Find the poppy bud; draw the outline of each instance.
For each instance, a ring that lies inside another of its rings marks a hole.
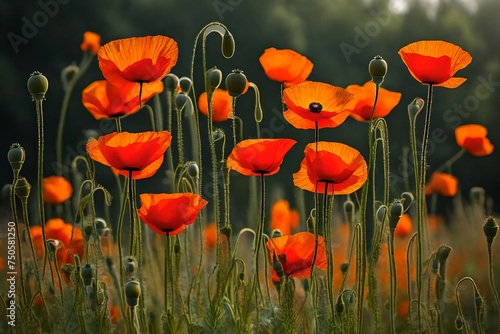
[[[408,113],[414,117],[421,111],[425,103],[425,101],[421,98],[415,98],[408,106]]]
[[[369,72],[372,78],[372,82],[373,82],[378,85],[382,84],[384,80],[385,76],[387,72],[387,64],[385,60],[379,55],[377,55],[370,61],[369,66]]]
[[[401,202],[404,206],[404,212],[406,212],[414,201],[414,197],[412,193],[410,192],[403,192],[401,195]]]
[[[275,238],[283,236],[282,235],[282,233],[280,229],[275,229],[272,231],[271,238]]]
[[[87,241],[89,240],[93,233],[93,226],[92,226],[89,224],[85,224],[84,229],[83,227],[83,232],[84,236]]]
[[[390,206],[389,219],[389,225],[391,229],[395,229],[404,211],[404,208],[401,202],[395,202]]]
[[[234,97],[238,97],[239,96],[245,92],[247,88],[248,82],[247,78],[241,70],[236,69],[231,72],[226,78],[226,87],[230,96]]]
[[[174,252],[175,254],[179,254],[181,250],[180,242],[178,238],[177,238],[175,243],[174,246]]]
[[[222,71],[215,67],[213,68],[208,70],[208,82],[209,90],[212,92],[216,90],[220,85],[222,81]]]
[[[88,140],[89,139],[97,139],[100,135],[100,134],[97,130],[93,129],[87,129],[83,130],[84,137]]]
[[[378,221],[381,222],[383,222],[386,216],[387,212],[387,206],[383,205],[381,205],[376,212],[376,216]]]
[[[340,265],[340,269],[343,275],[345,275],[346,274],[349,267],[349,264],[347,263],[343,263],[341,264]]]
[[[452,249],[451,247],[446,245],[443,245],[439,247],[438,251],[438,255],[440,263],[443,264],[447,259]]]
[[[174,74],[170,73],[165,77],[164,81],[165,89],[169,92],[175,92],[177,89],[179,85],[179,78]]]
[[[472,187],[470,190],[470,199],[473,204],[480,207],[484,206],[485,200],[485,189],[481,187]]]
[[[343,312],[344,308],[344,304],[342,300],[342,298],[338,298],[336,303],[335,308],[336,311],[339,315]]]
[[[455,328],[458,330],[462,330],[463,326],[464,326],[464,322],[463,318],[459,315],[458,314],[455,320]]]
[[[132,307],[138,305],[139,295],[140,297],[141,292],[140,283],[136,280],[131,280],[126,283],[125,288],[125,292],[127,304]]]
[[[95,221],[95,225],[97,233],[100,236],[102,236],[107,227],[107,223],[106,222],[103,218],[96,218]]]
[[[27,82],[28,91],[31,93],[33,101],[41,101],[45,99],[45,93],[47,92],[49,83],[46,77],[39,72],[35,70],[30,76]]]
[[[183,93],[188,94],[192,86],[192,82],[190,78],[186,77],[181,77],[179,80],[179,84],[180,88]]]
[[[498,231],[498,224],[493,216],[489,216],[486,220],[483,226],[483,231],[486,237],[488,243],[492,243]]]
[[[80,275],[82,279],[84,286],[90,286],[95,275],[95,271],[93,267],[89,264],[87,263],[80,268]]]
[[[221,47],[223,56],[227,59],[231,58],[233,56],[235,49],[235,42],[233,37],[232,34],[231,35],[227,29],[226,29],[224,34],[222,38],[222,43]]]
[[[348,199],[344,204],[343,206],[345,217],[349,224],[352,224],[354,220],[355,212],[355,208],[354,204],[352,200]]]
[[[80,68],[76,65],[71,65],[67,66],[62,70],[61,75],[61,79],[63,88],[66,93],[71,87],[80,70]]]
[[[221,229],[221,234],[225,236],[226,236],[227,239],[230,240],[232,234],[232,230],[230,226],[223,226]]]
[[[27,200],[29,196],[31,188],[31,186],[25,177],[20,177],[17,181],[15,189],[15,192],[18,197],[23,200]]]
[[[185,93],[178,93],[180,94],[176,94],[175,99],[176,108],[179,110],[183,110],[185,106],[187,101],[187,97]]]
[[[18,176],[19,172],[23,165],[25,160],[25,151],[23,147],[19,144],[15,143],[11,145],[7,155],[8,159],[8,160],[15,175]]]
[[[190,162],[186,169],[187,174],[193,178],[198,178],[199,174],[199,168],[196,162],[192,161],[193,162]]]
[[[284,274],[282,265],[278,259],[275,253],[274,252],[273,259],[273,268],[276,273],[278,276],[278,277],[282,278]]]
[[[137,262],[134,257],[128,256],[125,261],[124,268],[125,272],[128,276],[132,276],[135,273],[137,265]]]
[[[212,134],[212,138],[213,142],[217,142],[219,140],[224,138],[225,136],[225,135],[222,129],[214,129],[213,133]]]
[[[244,282],[245,278],[245,274],[246,275],[244,270],[240,272],[239,275],[239,280],[242,282]]]
[[[309,232],[313,233],[315,229],[316,224],[315,223],[315,219],[313,215],[311,213],[307,220],[307,225]]]
[[[46,241],[47,246],[47,250],[52,253],[55,253],[61,246],[61,241],[56,239],[50,239]]]

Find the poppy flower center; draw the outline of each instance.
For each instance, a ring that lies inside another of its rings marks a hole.
[[[309,110],[314,113],[320,113],[322,111],[322,107],[321,103],[317,102],[313,102],[309,104]]]

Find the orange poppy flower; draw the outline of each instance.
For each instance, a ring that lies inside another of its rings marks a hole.
[[[275,202],[272,207],[271,210],[270,226],[271,230],[278,229],[281,231],[282,235],[289,235],[293,229],[297,227],[299,223],[299,214],[297,210],[291,209],[288,200],[282,199]]]
[[[268,77],[272,80],[282,83],[286,88],[302,82],[308,77],[312,70],[314,65],[310,60],[295,51],[288,49],[277,50],[276,48],[269,48],[264,51],[264,53],[260,56],[259,61]]]
[[[375,96],[375,83],[368,81],[363,86],[355,85],[350,85],[345,89],[353,94],[354,94],[357,103],[349,115],[358,121],[369,121],[374,102]],[[378,93],[378,97],[376,107],[373,114],[373,119],[387,116],[396,106],[400,101],[401,97],[401,93],[388,90],[380,87]]]
[[[429,195],[433,193],[436,193],[442,196],[448,197],[452,197],[456,195],[458,191],[458,181],[456,177],[447,173],[438,172],[434,172],[431,177],[429,182],[425,185],[425,194]]]
[[[203,233],[205,245],[205,251],[208,252],[217,244],[217,229],[216,225],[214,222],[210,223],[204,228]]]
[[[99,66],[105,78],[112,84],[118,86],[131,82],[136,83],[146,84],[162,80],[170,71],[177,61],[178,57],[178,47],[176,42],[171,38],[164,36],[147,36],[145,37],[137,37],[115,40],[104,45],[99,49],[98,56]]]
[[[154,231],[159,234],[169,236],[178,234],[184,230],[185,226],[194,223],[198,214],[201,210],[208,202],[196,194],[186,193],[175,193],[173,194],[140,194],[141,206],[138,211],[139,218]]]
[[[279,237],[269,239],[266,243],[272,265],[275,259],[279,261],[283,270],[283,275],[303,279],[309,278],[311,274],[311,270],[316,244],[315,239],[315,235],[309,232],[300,232],[293,235],[286,235]],[[322,236],[318,236],[317,252],[315,262],[315,266],[320,269],[325,269],[327,266],[327,261],[324,240]],[[273,267],[271,264],[272,281],[280,281],[280,277]]]
[[[413,230],[413,226],[411,218],[409,214],[403,214],[400,219],[398,223],[394,232],[395,237],[399,237],[403,238],[409,235]]]
[[[318,128],[335,127],[343,123],[348,116],[350,111],[355,107],[356,103],[355,96],[345,89],[328,84],[319,82],[306,81],[283,90],[283,95],[284,102],[288,109],[284,114],[285,119],[296,128],[303,129],[315,129],[316,121],[318,125]]]
[[[139,103],[139,90],[136,84],[129,83],[119,87],[113,86],[106,80],[99,80],[93,82],[82,91],[82,102],[86,109],[98,120],[104,118],[119,117],[132,114],[138,111],[141,105],[143,105],[153,96],[163,91],[163,85],[159,81],[143,87],[141,95],[142,104]]]
[[[349,194],[359,189],[365,182],[368,176],[367,165],[363,157],[360,152],[349,146],[341,143],[331,142],[318,142],[316,152],[316,144],[312,143],[307,145],[304,152],[305,156],[301,163],[299,171],[293,174],[294,185],[302,189],[313,192],[324,193],[327,185],[328,194]]]
[[[100,46],[101,41],[101,37],[99,34],[89,31],[85,31],[87,32],[84,32],[83,40],[80,46],[82,51],[85,52],[89,52],[95,55],[98,54],[99,49],[101,45]]]
[[[442,41],[419,41],[410,44],[402,48],[398,52],[411,74],[415,79],[423,84],[430,84],[450,88],[456,88],[466,81],[466,78],[454,77],[455,73],[459,70],[465,68],[472,60],[470,54],[458,46],[448,42]]]
[[[217,88],[214,92],[212,96],[212,120],[215,122],[222,122],[233,118],[232,107],[232,100],[227,90]],[[208,118],[208,108],[207,93],[203,92],[199,97],[198,102],[198,107],[200,112]]]
[[[459,146],[463,148],[469,153],[475,156],[483,156],[490,155],[493,151],[494,147],[486,136],[487,136],[488,132],[487,128],[481,125],[477,124],[469,124],[460,126],[455,129],[455,133],[456,141]]]
[[[75,227],[59,218],[48,219],[45,225],[45,233],[47,241],[51,239],[60,241],[62,245],[56,252],[56,256],[59,267],[66,263],[70,264],[73,262],[72,254],[78,255],[82,260],[84,256],[84,244],[81,230],[79,228]],[[41,226],[30,226],[30,232],[37,257],[43,257],[44,253],[42,230]]]
[[[47,204],[58,204],[62,203],[71,198],[73,191],[72,185],[68,180],[61,176],[52,176],[43,178],[43,192],[44,202]]]
[[[159,132],[151,132],[133,133],[123,132],[119,133],[115,132],[102,136],[97,139],[93,139],[88,142],[86,148],[89,155],[92,159],[103,164],[111,167],[116,171],[123,175],[128,177],[131,171],[133,179],[141,179],[149,177],[155,174],[163,162],[164,154],[171,142],[171,134],[167,131],[161,131]]]
[[[279,170],[285,154],[295,145],[296,141],[292,139],[248,139],[239,142],[232,151],[227,160],[227,168],[234,170],[244,175],[249,176],[271,175],[276,174]]]

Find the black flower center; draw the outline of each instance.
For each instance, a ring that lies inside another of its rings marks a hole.
[[[314,113],[320,113],[322,110],[322,105],[318,102],[313,102],[309,104],[309,110]]]

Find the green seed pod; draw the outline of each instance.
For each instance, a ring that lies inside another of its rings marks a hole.
[[[387,73],[387,69],[388,67],[386,61],[379,55],[377,55],[370,61],[368,69],[374,83],[378,85],[382,84]]]
[[[248,82],[247,78],[241,70],[235,69],[227,76],[225,81],[226,83],[226,87],[230,96],[235,97],[237,97],[244,93],[247,88]]]
[[[489,216],[491,217],[488,217],[483,225],[483,231],[486,237],[488,243],[492,243],[498,231],[498,224],[493,216]]]
[[[107,224],[105,220],[104,219],[99,217],[100,218],[96,218],[95,221],[94,220],[96,230],[99,236],[101,236],[103,235],[106,228],[107,228]]]
[[[233,37],[232,34],[231,35],[227,29],[226,29],[224,34],[222,38],[222,42],[221,49],[223,56],[227,59],[231,58],[233,55],[235,51],[235,42]]]
[[[208,70],[208,86],[210,91],[212,92],[216,90],[220,85],[222,81],[222,71],[215,67],[213,68]]]
[[[131,280],[126,283],[125,288],[125,292],[127,304],[132,307],[132,306],[136,306],[138,305],[139,297],[141,293],[141,289],[140,284],[137,280]]]
[[[45,99],[45,95],[48,89],[49,84],[47,78],[39,72],[35,70],[30,76],[27,82],[28,91],[31,93],[33,101],[41,101]]]
[[[271,238],[275,238],[283,236],[282,235],[282,233],[280,229],[274,229],[271,234]]]
[[[31,188],[30,184],[25,177],[22,177],[17,180],[15,191],[16,195],[22,200],[27,200],[29,196]]]
[[[76,65],[72,64],[72,65],[67,66],[62,70],[61,75],[61,79],[63,88],[65,92],[66,92],[72,88],[73,82],[77,76],[80,70],[80,68]]]
[[[25,161],[25,151],[23,147],[19,144],[15,143],[11,145],[7,155],[8,159],[9,162],[13,171],[14,172],[16,177],[18,176],[19,172],[23,165]]]
[[[95,270],[91,265],[87,263],[80,268],[80,275],[82,279],[84,286],[89,286],[91,285],[95,275]]]
[[[164,83],[166,91],[170,92],[172,93],[176,91],[179,85],[179,78],[174,74],[170,73],[165,77],[164,82]]]
[[[186,77],[181,77],[179,80],[179,84],[180,88],[183,93],[188,94],[190,90],[192,87],[192,82],[190,78]]]
[[[179,110],[183,110],[186,104],[187,100],[187,95],[184,93],[180,93],[175,95],[175,100],[176,108]]]

